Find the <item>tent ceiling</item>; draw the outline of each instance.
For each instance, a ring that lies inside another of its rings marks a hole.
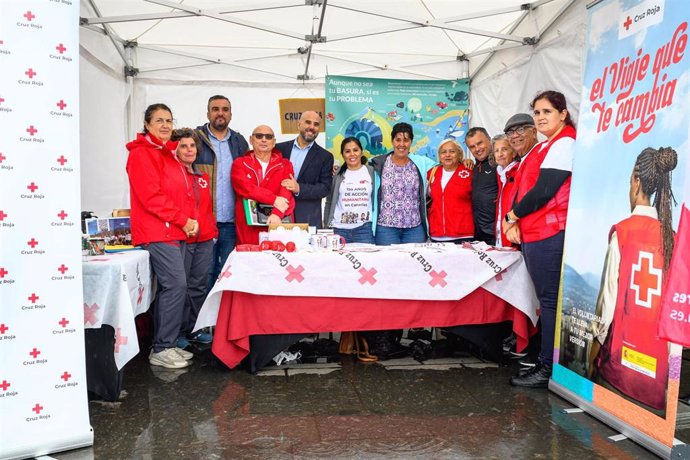
[[[139,78],[177,80],[267,82],[323,81],[325,75],[354,75],[387,78],[455,79],[474,75],[497,48],[530,46],[570,4],[573,0],[542,0],[523,5],[524,0],[453,1],[447,0],[293,0],[271,1],[167,0],[81,0],[82,25],[86,33],[109,33],[121,57],[121,70],[128,66]]]

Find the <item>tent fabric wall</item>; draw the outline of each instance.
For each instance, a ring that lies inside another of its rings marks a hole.
[[[196,126],[206,121],[206,101],[210,95],[226,94],[233,103],[233,118],[230,127],[248,136],[257,124],[267,124],[279,130],[278,99],[293,97],[324,97],[323,78],[301,83],[278,77],[272,81],[256,82],[257,72],[229,73],[230,79],[215,79],[220,75],[217,70],[228,66],[195,62],[187,57],[171,57],[171,66],[187,62],[194,67],[145,72],[127,80],[124,76],[124,62],[106,35],[89,26],[82,29],[80,39],[82,67],[81,96],[81,120],[83,208],[104,216],[114,208],[129,207],[128,188],[125,166],[127,153],[124,146],[142,126],[144,109],[151,103],[164,102],[172,108],[177,126]],[[505,120],[517,111],[529,111],[529,103],[538,90],[553,88],[565,93],[570,107],[575,113],[579,104],[586,0],[577,0],[569,6],[535,46],[522,46],[499,50],[473,77],[471,88],[471,126],[483,125],[493,134],[501,132]],[[544,24],[552,10],[568,3],[557,1],[534,9],[515,32],[529,37]],[[458,61],[444,62],[408,67],[423,73],[437,75],[443,78],[457,78],[461,76]],[[394,79],[408,79],[416,77],[394,68],[377,69],[354,65],[351,76]],[[159,66],[145,60],[154,56],[151,50],[127,48],[122,51],[136,66],[143,69]],[[365,49],[361,59],[372,60],[370,49]],[[89,8],[82,5],[82,16],[92,15]],[[279,141],[291,138],[276,132]],[[435,52],[434,43],[429,43],[426,48]],[[179,37],[172,36],[171,41],[178,41]],[[178,18],[171,23],[181,24]]]

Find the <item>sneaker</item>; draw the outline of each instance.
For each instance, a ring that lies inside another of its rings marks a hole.
[[[213,336],[204,330],[200,329],[194,333],[187,335],[187,339],[192,342],[195,342],[205,344],[210,344],[213,340]]]
[[[175,350],[174,348],[169,348],[155,354],[152,349],[149,357],[149,361],[151,365],[164,367],[170,369],[178,369],[186,367],[190,365],[190,363],[182,358]]]
[[[184,350],[179,348],[173,348],[174,351],[183,359],[187,361],[191,360],[194,357],[193,353]]]
[[[182,349],[183,350],[190,346],[190,342],[189,341],[186,337],[182,336],[181,336],[177,338],[176,344],[176,348]]]
[[[552,366],[541,363],[538,364],[526,372],[524,373],[520,373],[516,376],[510,379],[510,385],[515,386],[529,388],[548,388],[548,383],[551,377],[552,371]]]

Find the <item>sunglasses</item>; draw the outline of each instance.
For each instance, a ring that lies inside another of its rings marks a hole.
[[[274,134],[266,133],[254,133],[253,136],[254,137],[257,139],[262,139],[271,140],[274,138]]]

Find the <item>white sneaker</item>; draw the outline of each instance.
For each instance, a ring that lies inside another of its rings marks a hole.
[[[172,348],[177,354],[185,360],[190,360],[194,357],[193,353],[184,350],[176,347],[177,348]]]
[[[151,365],[164,367],[170,369],[178,369],[186,367],[190,365],[190,363],[184,359],[176,352],[174,348],[169,348],[155,354],[152,349],[149,357],[149,361]]]

